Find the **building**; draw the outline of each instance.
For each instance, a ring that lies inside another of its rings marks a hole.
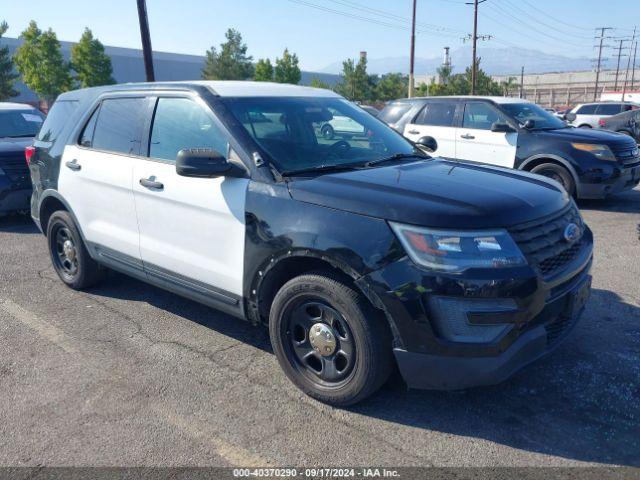
[[[155,76],[158,81],[166,81],[193,80],[201,78],[201,71],[205,60],[205,56],[160,52],[153,52]],[[142,51],[138,49],[105,46],[105,51],[111,58],[113,69],[113,76],[118,83],[145,81],[145,75]],[[339,80],[339,76],[330,74],[304,71],[302,75],[301,84],[306,85],[310,84],[313,79],[317,78],[330,85],[336,84]],[[19,79],[15,88],[20,94],[11,101],[35,103],[39,102],[37,95],[26,87]],[[3,37],[0,41],[0,46],[8,45],[11,56],[22,41],[18,39]],[[61,41],[61,49],[65,60],[69,61],[71,48],[75,43]]]

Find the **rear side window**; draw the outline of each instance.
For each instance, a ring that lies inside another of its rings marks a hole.
[[[227,152],[227,143],[225,135],[216,125],[212,114],[195,102],[186,98],[159,98],[154,117],[149,149],[149,156],[155,158],[175,161],[178,152],[185,148],[208,148],[213,149],[226,156]]]
[[[424,125],[441,126],[450,127],[454,125],[454,119],[456,107],[456,103],[452,102],[432,102],[427,103],[416,119],[415,123]]]
[[[412,105],[411,103],[393,103],[388,105],[379,113],[378,118],[386,123],[391,124],[395,124],[411,109]]]
[[[37,136],[37,140],[50,142],[55,140],[65,126],[68,120],[78,107],[78,101],[69,101],[57,100],[50,110]]]
[[[600,104],[596,110],[596,114],[605,115],[615,115],[623,111],[623,105],[619,104]]]
[[[139,155],[140,149],[146,100],[146,98],[128,98],[106,99],[102,101],[96,121],[92,142],[92,148],[126,154]]]
[[[83,132],[80,139],[79,144],[85,147],[92,147],[93,137],[97,120],[99,110],[99,106],[94,112],[87,123],[83,130]]]
[[[592,104],[590,105],[584,105],[577,110],[575,114],[584,115],[591,115],[595,114],[597,105]]]

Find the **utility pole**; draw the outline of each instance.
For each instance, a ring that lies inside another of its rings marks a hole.
[[[474,12],[473,33],[471,38],[472,42],[472,66],[471,91],[471,95],[475,95],[476,91],[477,63],[477,40],[480,39],[486,40],[492,38],[489,36],[485,36],[479,37],[477,32],[478,14],[478,5],[488,0],[475,0],[472,2],[466,2],[467,5],[474,5]]]
[[[594,103],[597,99],[597,96],[599,83],[599,79],[601,68],[602,53],[603,47],[603,43],[605,36],[605,31],[613,29],[611,27],[600,27],[599,47],[597,63],[595,84],[594,93],[594,99],[593,97]]]
[[[520,86],[520,91],[519,96],[520,98],[524,98],[524,66],[521,67]]]
[[[417,0],[413,0],[412,23],[411,39],[410,48],[410,66],[409,77],[408,94],[408,98],[412,98],[414,93],[415,79],[414,75],[415,53],[415,40],[416,18],[416,8]]]
[[[145,0],[137,0],[137,4],[140,28],[141,39],[143,51],[143,55],[146,77],[146,81],[151,82],[155,81],[150,34]]]
[[[635,82],[636,57],[637,51],[638,41],[635,42],[634,50],[632,67],[631,86],[631,90],[634,90]]]
[[[623,43],[627,40],[625,39],[619,39],[619,45],[617,49],[617,65],[616,70],[614,87],[614,91],[617,91],[618,86],[618,82],[620,65],[621,57],[622,57]]]
[[[631,49],[633,48],[636,41],[635,38],[636,31],[636,27],[634,27],[633,33],[631,39],[631,43],[629,48],[629,52],[627,66],[625,74],[625,78],[624,83],[622,95],[622,100],[624,103],[627,87],[627,83],[629,75],[629,71],[631,64]]]

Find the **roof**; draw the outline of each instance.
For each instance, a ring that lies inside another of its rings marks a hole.
[[[140,90],[153,90],[167,88],[171,89],[195,87],[203,87],[207,88],[217,95],[223,97],[267,97],[271,96],[282,97],[323,97],[342,98],[331,90],[296,85],[265,82],[241,81],[220,81],[194,80],[192,81],[157,82],[128,83],[83,89],[67,92],[61,95],[60,99],[76,99],[90,93],[98,95],[104,92],[113,91]]]
[[[459,95],[457,96],[438,96],[420,97],[416,97],[404,99],[395,100],[400,102],[405,101],[416,101],[438,99],[453,99],[457,100],[461,99],[476,100],[486,100],[491,101],[498,104],[517,103],[532,103],[526,99],[514,97],[490,96],[483,96]]]
[[[23,103],[7,102],[0,102],[0,110],[35,110],[35,107],[32,106],[28,104]]]

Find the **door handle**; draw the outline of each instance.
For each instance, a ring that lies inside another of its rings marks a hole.
[[[475,136],[469,134],[465,134],[460,136],[462,137],[460,138],[470,140],[472,139],[475,139]]]
[[[162,190],[164,187],[163,183],[159,182],[154,179],[156,178],[152,176],[147,179],[142,177],[139,181],[140,185],[141,185],[147,188],[157,190]]]
[[[408,134],[415,135],[420,134],[420,132],[416,130],[411,130],[407,132]]]
[[[78,171],[81,169],[81,165],[77,163],[77,160],[73,159],[75,160],[69,161],[68,161],[65,163],[66,167],[74,171]]]

